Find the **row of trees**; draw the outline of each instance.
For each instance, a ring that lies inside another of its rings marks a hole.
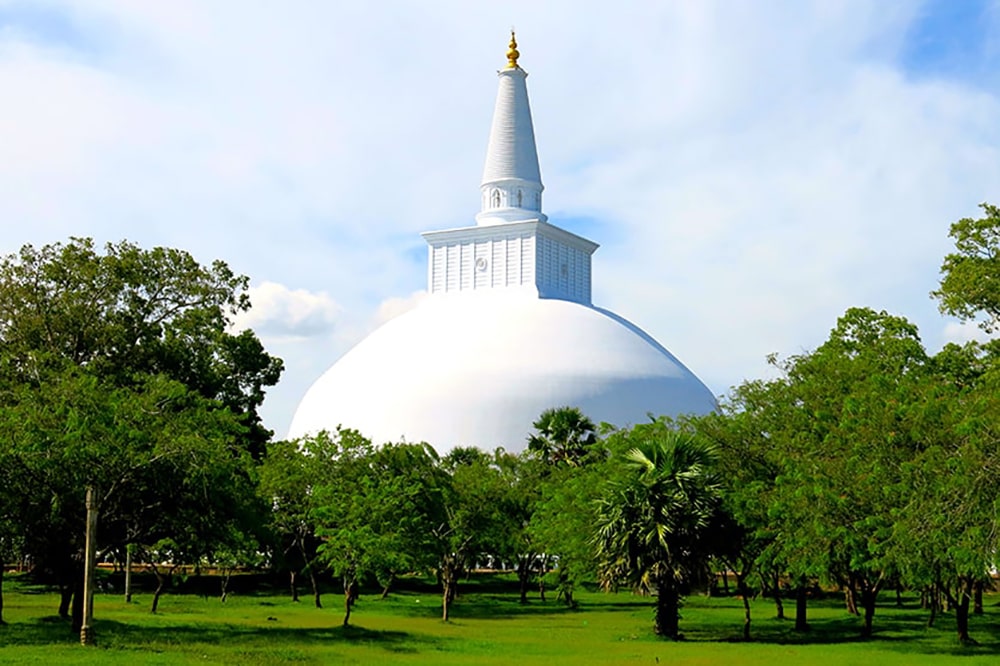
[[[126,242],[106,245],[102,254],[89,239],[72,239],[67,243],[36,248],[29,245],[0,261],[0,501],[0,571],[6,557],[28,558],[36,570],[56,581],[63,592],[60,615],[72,615],[74,628],[83,626],[88,495],[91,518],[100,517],[91,541],[98,557],[118,554],[124,559],[129,544],[175,560],[191,561],[229,546],[254,528],[251,516],[260,515],[253,461],[262,458],[270,436],[257,415],[266,387],[277,383],[283,364],[266,353],[253,332],[231,333],[231,316],[249,307],[246,278],[234,275],[222,261],[205,268],[183,251],[160,248],[146,251]]]
[[[544,600],[547,582],[568,605],[581,582],[596,580],[609,590],[625,586],[656,595],[655,630],[677,638],[682,596],[720,570],[732,572],[745,607],[744,636],[750,638],[750,597],[758,588],[773,591],[780,610],[782,586],[795,590],[797,628],[805,630],[808,593],[818,584],[839,586],[870,636],[879,592],[891,585],[923,590],[933,616],[942,600],[955,610],[959,639],[969,641],[969,603],[996,565],[1000,483],[999,346],[995,343],[952,345],[930,355],[907,319],[865,308],[848,309],[825,342],[812,352],[771,360],[778,376],[734,387],[717,414],[674,421],[659,419],[627,429],[595,425],[573,407],[542,413],[522,454],[461,448],[440,459],[428,444],[374,444],[348,428],[293,442],[272,441],[256,415],[266,388],[278,380],[282,363],[266,353],[252,332],[231,333],[231,316],[248,307],[245,281],[219,262],[205,268],[184,252],[119,243],[99,252],[84,238],[64,244],[24,249],[0,263],[0,559],[18,555],[55,579],[63,590],[62,612],[82,623],[87,493],[94,498],[98,554],[125,562],[136,550],[144,562],[265,565],[288,572],[293,596],[301,577],[308,578],[318,607],[321,577],[334,575],[343,589],[345,625],[361,584],[377,582],[387,595],[397,575],[432,570],[442,585],[442,616],[447,620],[463,573],[485,558],[507,562],[517,572],[523,602],[534,585]],[[1000,210],[984,205],[985,218],[953,224],[956,252],[945,259],[938,297],[943,311],[993,328],[1000,320]]]
[[[921,343],[917,327],[902,317],[855,307],[841,316],[826,342],[810,353],[770,361],[780,374],[775,380],[746,382],[732,391],[719,413],[681,424],[716,445],[721,452],[724,512],[734,531],[723,559],[736,574],[741,586],[749,574],[763,580],[790,580],[799,599],[798,627],[805,629],[805,590],[815,582],[838,585],[846,591],[848,607],[863,615],[862,633],[870,636],[878,594],[888,585],[904,585],[925,591],[933,617],[942,596],[955,612],[959,640],[969,642],[969,603],[988,581],[998,562],[1000,463],[1000,346],[997,342],[950,344],[930,355]],[[950,228],[957,250],[944,259],[940,288],[934,293],[944,313],[979,322],[989,332],[1000,322],[1000,209],[983,204],[984,218],[960,220]]]

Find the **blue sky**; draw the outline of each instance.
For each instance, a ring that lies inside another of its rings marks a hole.
[[[240,1],[0,0],[0,208],[2,253],[79,235],[185,248],[205,262],[220,258],[251,278],[255,308],[244,320],[289,367],[265,405],[265,420],[282,436],[299,398],[325,368],[383,320],[419,302],[427,275],[421,231],[473,224],[496,84],[510,25],[515,23],[528,80],[549,220],[596,241],[594,300],[648,331],[720,394],[741,381],[765,374],[767,353],[793,354],[819,345],[842,312],[853,305],[885,309],[916,321],[929,348],[976,334],[974,329],[940,317],[931,298],[952,220],[976,214],[979,202],[1000,200],[1000,4],[995,1],[878,2],[874,0],[679,0],[657,3],[560,0],[472,3],[462,0],[369,3]]]
[[[967,84],[980,87],[991,87],[995,82],[995,72],[999,53],[998,30],[1000,23],[1000,4],[990,0],[936,0],[923,4],[906,34],[900,57],[900,66],[913,77],[937,77],[960,80]]]

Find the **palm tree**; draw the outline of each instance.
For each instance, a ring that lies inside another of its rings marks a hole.
[[[536,434],[531,435],[528,440],[528,449],[533,452],[545,462],[552,464],[566,463],[571,466],[579,466],[597,440],[594,423],[578,408],[565,406],[545,410],[533,424]]]
[[[703,569],[708,559],[706,536],[719,507],[720,487],[714,469],[717,454],[712,446],[691,435],[670,429],[664,424],[655,423],[637,427],[631,435],[638,440],[637,445],[625,454],[625,463],[631,471],[623,480],[611,484],[608,492],[599,500],[596,543],[599,563],[599,578],[606,589],[626,584],[657,595],[654,630],[658,635],[679,639],[678,620],[682,593],[686,584]]]

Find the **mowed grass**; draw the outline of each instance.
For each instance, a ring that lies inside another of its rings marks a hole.
[[[776,621],[773,602],[761,598],[753,603],[755,642],[741,643],[742,604],[738,598],[690,596],[683,612],[684,642],[666,642],[652,634],[652,599],[625,593],[580,592],[580,608],[571,611],[553,599],[520,604],[509,580],[493,578],[467,583],[448,623],[440,621],[440,599],[428,586],[416,586],[382,601],[375,595],[362,595],[348,629],[341,628],[342,599],[334,594],[324,596],[324,609],[316,609],[308,596],[296,604],[286,596],[246,594],[231,596],[227,602],[192,594],[168,594],[162,598],[158,614],[149,613],[150,594],[137,595],[129,605],[118,595],[98,595],[95,604],[97,647],[81,648],[66,622],[55,615],[59,597],[49,590],[9,577],[5,586],[5,626],[0,626],[0,663],[99,664],[379,664],[677,664],[944,664],[1000,664],[1000,594],[987,597],[985,615],[972,617],[972,634],[981,644],[963,649],[955,640],[953,615],[942,614],[933,628],[926,628],[927,615],[912,596],[905,597],[902,609],[895,606],[894,594],[885,594],[875,619],[876,637],[865,642],[858,638],[859,619],[846,613],[838,596],[810,601],[811,632],[803,635],[792,632],[792,620]]]

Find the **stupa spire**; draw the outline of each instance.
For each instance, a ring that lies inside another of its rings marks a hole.
[[[481,190],[481,211],[476,217],[477,225],[490,225],[533,220],[545,221],[547,217],[541,211],[542,185],[526,83],[527,72],[518,65],[519,53],[513,29],[507,52],[507,67],[498,71],[499,86],[489,140]]]

